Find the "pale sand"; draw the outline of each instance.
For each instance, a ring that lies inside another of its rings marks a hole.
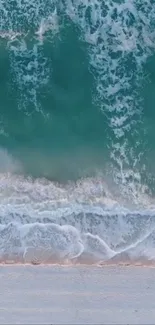
[[[0,266],[0,323],[15,324],[89,324],[103,324],[107,323],[114,324],[151,324],[155,323],[155,269],[143,267],[115,267],[111,266],[99,268],[87,266],[66,267],[56,266],[20,266]]]

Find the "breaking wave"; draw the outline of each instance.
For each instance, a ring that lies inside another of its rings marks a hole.
[[[1,262],[9,263],[13,262],[32,263],[88,263],[90,264],[95,263],[99,264],[108,263],[128,263],[147,262],[154,263],[155,259],[154,243],[155,239],[155,211],[153,207],[149,209],[125,208],[113,199],[104,184],[103,178],[82,180],[76,183],[70,183],[65,186],[50,182],[45,179],[39,180],[26,179],[8,174],[2,174],[1,179],[0,211],[0,258]]]

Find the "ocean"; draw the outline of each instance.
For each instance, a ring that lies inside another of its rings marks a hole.
[[[155,0],[12,0],[0,0],[0,261],[6,263],[59,263],[63,264],[90,263],[104,264],[111,263],[155,263],[155,257],[155,140],[155,111]]]

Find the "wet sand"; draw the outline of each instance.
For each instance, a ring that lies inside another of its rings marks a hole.
[[[74,267],[62,266],[34,266],[26,265],[6,266],[0,265],[0,324],[44,324],[104,324],[108,323],[113,324],[153,324],[155,320],[155,268],[139,267],[116,267],[112,266],[102,267],[78,266]]]

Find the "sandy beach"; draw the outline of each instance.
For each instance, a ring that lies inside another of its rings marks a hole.
[[[9,266],[1,266],[0,271],[0,283],[1,287],[0,294],[0,323],[11,324],[46,324],[124,324],[153,324],[155,319],[155,283],[154,278],[155,272],[155,268],[137,267],[118,267],[111,266],[105,267],[75,266],[77,267],[63,266],[33,266],[27,265],[23,266]]]

